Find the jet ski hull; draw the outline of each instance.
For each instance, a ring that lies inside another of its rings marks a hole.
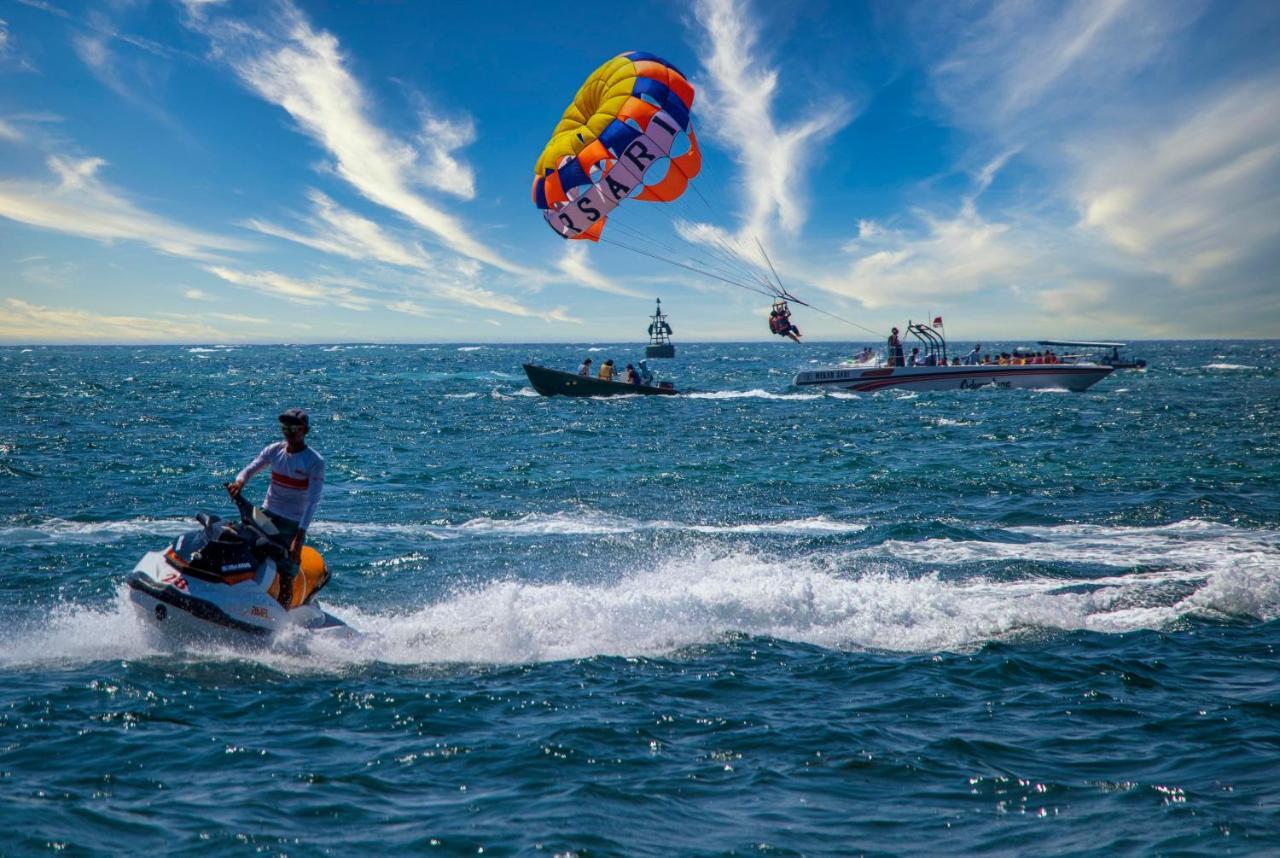
[[[346,625],[314,604],[304,604],[288,612],[267,594],[263,582],[275,577],[274,565],[268,560],[253,579],[237,585],[211,582],[175,570],[166,561],[163,552],[148,552],[126,579],[130,599],[141,622],[147,627],[174,641],[218,640],[262,645],[268,643],[278,634],[289,629],[347,637],[355,633]]]

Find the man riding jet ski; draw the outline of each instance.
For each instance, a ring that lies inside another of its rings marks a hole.
[[[180,536],[167,550],[146,553],[127,578],[130,598],[143,621],[177,636],[206,637],[238,632],[252,639],[269,639],[284,628],[300,628],[312,632],[351,634],[349,627],[320,608],[313,600],[330,578],[322,556],[308,545],[301,548],[299,566],[285,604],[281,605],[281,578],[276,567],[289,562],[290,545],[281,540],[281,534],[265,511],[253,506],[236,492],[234,497],[241,519],[233,524],[203,511],[195,517],[202,527]]]

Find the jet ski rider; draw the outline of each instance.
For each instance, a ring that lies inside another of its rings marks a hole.
[[[279,539],[288,544],[288,561],[279,563],[279,600],[287,609],[291,604],[293,582],[298,570],[306,533],[321,497],[324,479],[324,459],[318,452],[306,445],[305,438],[309,430],[309,417],[301,408],[290,408],[278,417],[285,440],[268,445],[226,488],[233,499],[239,496],[246,482],[270,464],[271,481],[262,507],[279,531]]]

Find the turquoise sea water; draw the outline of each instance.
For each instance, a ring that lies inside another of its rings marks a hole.
[[[1151,370],[1116,373],[1085,394],[1015,390],[821,395],[789,386],[794,372],[856,350],[828,344],[680,344],[676,361],[654,363],[692,395],[598,400],[541,399],[519,370],[526,359],[572,370],[585,354],[633,361],[638,346],[401,346],[0,349],[0,853],[352,854],[413,852],[456,855],[1275,854],[1280,847],[1280,342],[1140,343]],[[215,647],[169,651],[146,635],[122,597],[122,579],[143,552],[162,547],[201,509],[231,514],[219,485],[277,435],[274,414],[291,404],[309,408],[329,479],[312,537],[335,573],[323,601],[364,635],[353,643],[289,641],[256,653]]]

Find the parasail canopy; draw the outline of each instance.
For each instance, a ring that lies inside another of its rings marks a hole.
[[[653,54],[628,51],[606,62],[587,78],[561,118],[535,166],[532,196],[550,226],[564,238],[599,240],[610,215],[624,199],[667,203],[680,197],[701,168],[701,155],[690,119],[695,90],[678,69]]]

